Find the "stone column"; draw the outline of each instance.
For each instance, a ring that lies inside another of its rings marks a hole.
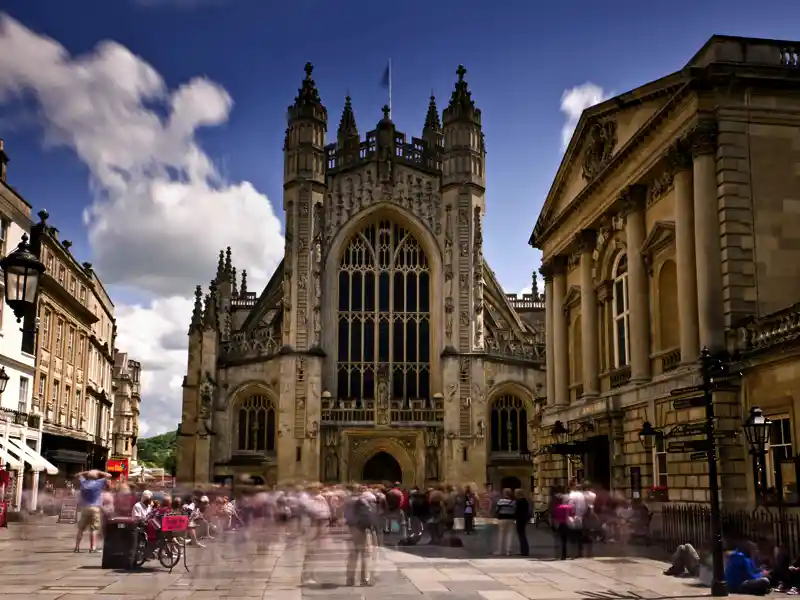
[[[553,292],[553,284],[552,269],[547,266],[543,265],[541,269],[545,284],[545,305],[546,347],[545,351],[546,365],[546,397],[547,406],[551,406],[555,405],[556,396],[555,387],[555,377],[554,328],[553,317],[554,313]]]
[[[699,356],[698,333],[698,306],[695,240],[695,225],[693,199],[693,184],[692,161],[690,150],[687,144],[680,142],[671,148],[668,154],[668,160],[674,172],[674,202],[677,281],[677,298],[679,318],[680,336],[681,362],[685,364],[696,362]]]
[[[557,256],[558,261],[554,262],[552,305],[553,329],[553,355],[555,401],[556,405],[567,405],[569,401],[569,369],[568,326],[563,306],[567,291],[566,272],[566,261]]]
[[[694,222],[696,253],[697,292],[699,344],[713,352],[724,349],[724,327],[720,233],[716,163],[717,126],[715,121],[703,120],[698,123],[691,135],[693,163],[694,193]]]
[[[626,216],[625,226],[628,266],[628,292],[630,332],[631,381],[644,381],[650,379],[650,319],[647,271],[640,251],[644,244],[646,236],[645,214],[646,186],[635,185],[627,188],[622,194],[623,210]]]
[[[595,246],[595,231],[587,230],[579,233],[581,302],[582,372],[583,395],[587,397],[595,397],[599,392],[598,378],[599,374],[598,308],[593,273],[593,253]]]

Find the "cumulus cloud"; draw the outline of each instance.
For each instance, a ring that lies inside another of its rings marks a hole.
[[[569,144],[572,135],[583,111],[588,108],[604,101],[610,97],[600,86],[590,82],[565,90],[562,95],[560,109],[565,116],[566,120],[562,128],[562,149],[565,150]]]
[[[91,53],[72,57],[60,43],[31,31],[5,14],[0,16],[0,103],[21,96],[36,98],[46,143],[72,148],[90,170],[95,200],[83,211],[94,263],[106,284],[131,287],[150,301],[136,306],[117,305],[119,332],[118,346],[143,363],[143,415],[151,434],[174,428],[180,417],[180,387],[186,364],[186,331],[191,311],[191,294],[195,284],[209,281],[214,271],[218,250],[231,244],[236,263],[246,268],[254,285],[264,283],[284,253],[281,226],[268,199],[247,182],[227,182],[196,140],[196,130],[226,123],[234,102],[220,85],[199,76],[172,90],[152,66],[120,44],[111,41],[101,42]]]

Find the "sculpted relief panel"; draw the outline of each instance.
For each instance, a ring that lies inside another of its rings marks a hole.
[[[351,218],[362,210],[380,202],[392,202],[417,216],[437,238],[441,234],[443,209],[437,181],[433,178],[407,169],[397,167],[394,181],[379,181],[374,170],[374,166],[369,166],[361,171],[344,174],[333,179],[325,202],[325,242],[323,246],[328,247],[330,241],[339,229]]]

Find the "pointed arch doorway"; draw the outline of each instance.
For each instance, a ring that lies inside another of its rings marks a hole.
[[[398,461],[390,454],[384,451],[379,451],[366,461],[362,470],[362,482],[372,483],[399,482],[403,482],[403,474],[402,469]]]

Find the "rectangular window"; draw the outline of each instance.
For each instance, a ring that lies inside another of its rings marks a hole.
[[[65,385],[65,393],[63,402],[65,407],[66,407],[71,400],[72,398],[72,393],[71,386],[67,385],[66,387]]]
[[[86,287],[82,285],[80,288],[80,302],[83,304],[87,303],[86,302]]]
[[[772,421],[767,458],[767,487],[774,488],[778,482],[777,471],[780,469],[783,498],[788,501],[794,501],[796,482],[794,463],[792,462],[793,452],[793,436],[791,418],[786,415],[770,417]]]
[[[84,410],[84,407],[82,406],[81,399],[81,390],[80,388],[76,388],[75,393],[75,406],[79,413],[84,415],[85,418]]]
[[[77,282],[76,278],[73,276],[71,277],[70,278],[70,285],[69,290],[71,295],[75,296],[77,291]]]
[[[75,329],[72,327],[69,328],[67,343],[67,358],[69,362],[72,362],[74,358],[74,347]]]
[[[52,386],[52,400],[53,404],[57,406],[59,397],[60,389],[60,382],[54,379]]]
[[[28,404],[29,379],[24,376],[20,376],[19,383],[19,391],[18,408],[19,412],[27,413]]]
[[[44,349],[49,349],[50,345],[50,339],[51,311],[45,308],[42,323],[42,339],[41,344]]]
[[[54,258],[52,254],[48,253],[47,252],[46,259],[46,272],[52,277],[54,274]]]
[[[63,286],[65,285],[66,273],[66,269],[63,265],[59,265],[58,276],[58,282]]]
[[[55,344],[55,348],[54,348],[56,356],[61,357],[62,353],[63,335],[64,323],[63,319],[59,318],[57,322],[56,337]]]
[[[655,444],[653,448],[653,485],[657,488],[668,489],[667,459],[667,450],[665,438],[659,434],[655,440]]]

